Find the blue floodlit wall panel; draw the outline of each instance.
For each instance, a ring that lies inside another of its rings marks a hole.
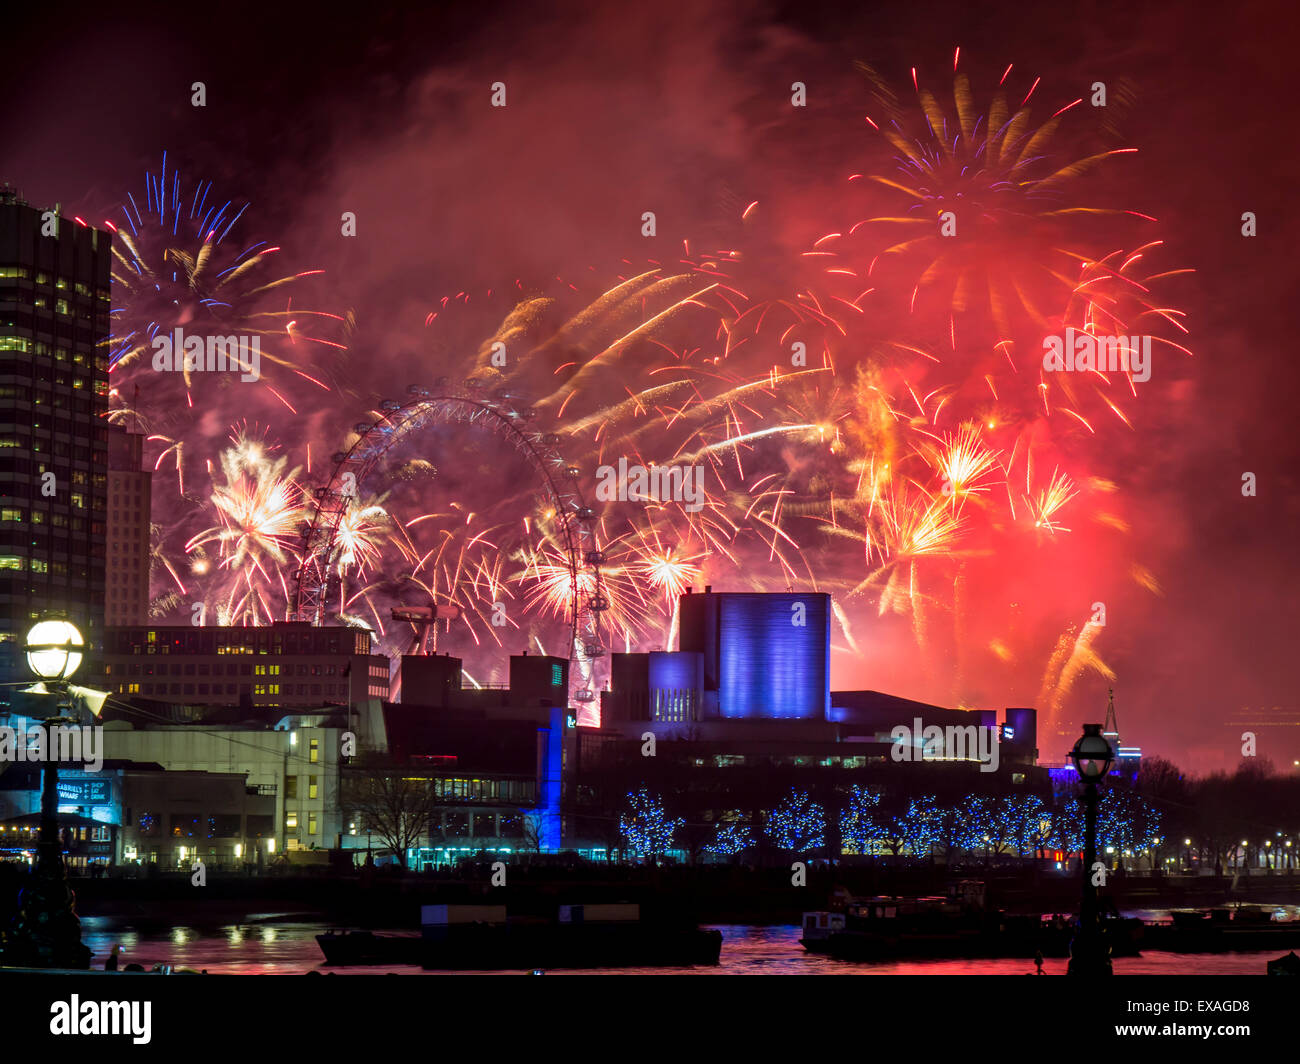
[[[829,627],[830,597],[824,594],[778,595],[741,594],[721,596],[719,615],[719,708],[722,718],[825,719],[829,706]],[[802,618],[802,627],[793,623]]]
[[[550,852],[560,849],[562,842],[561,802],[563,769],[563,747],[565,735],[567,709],[561,706],[551,708],[549,727],[540,730],[542,734],[540,788],[538,808],[542,815],[540,846],[545,851]]]
[[[651,652],[649,656],[649,689],[654,690],[670,689],[674,690],[687,689],[698,691],[702,686],[703,670],[702,657],[699,653],[661,652]]]

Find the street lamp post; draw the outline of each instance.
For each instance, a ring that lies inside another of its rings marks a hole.
[[[1114,752],[1102,732],[1102,724],[1085,724],[1083,734],[1070,752],[1070,757],[1084,785],[1085,825],[1085,846],[1080,916],[1077,932],[1071,946],[1071,955],[1067,970],[1070,975],[1113,975],[1109,947],[1102,934],[1096,889],[1092,882],[1093,867],[1097,860],[1097,786],[1113,764]]]
[[[58,698],[56,714],[44,720],[45,740],[41,815],[36,864],[20,894],[18,910],[13,927],[12,943],[5,955],[5,964],[26,967],[88,969],[92,951],[80,941],[80,923],[75,910],[75,895],[68,884],[58,827],[57,767],[55,726],[78,723],[76,717],[59,715],[68,696],[68,682],[81,663],[84,643],[79,631],[67,621],[48,620],[37,623],[27,635],[26,654],[29,668]]]

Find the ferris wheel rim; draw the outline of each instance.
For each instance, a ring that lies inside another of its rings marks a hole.
[[[346,451],[335,452],[330,477],[313,492],[312,518],[302,533],[302,555],[294,579],[292,618],[320,626],[326,613],[339,526],[350,505],[361,496],[360,483],[403,437],[440,417],[463,410],[470,422],[490,419],[492,430],[500,432],[540,475],[541,487],[559,518],[570,588],[568,614],[570,664],[577,665],[585,686],[574,696],[578,702],[593,701],[594,661],[601,653],[598,609],[590,604],[605,601],[601,567],[603,557],[596,534],[594,513],[587,504],[577,477],[570,475],[568,488],[560,488],[552,468],[574,471],[550,441],[557,434],[525,431],[529,416],[506,397],[487,399],[457,390],[431,391],[412,385],[408,401],[385,400],[379,404],[374,421],[356,424],[356,439]],[[354,473],[352,494],[335,490],[347,472]],[[586,572],[593,573],[590,592],[583,592],[581,575]],[[570,688],[577,678],[570,673]]]

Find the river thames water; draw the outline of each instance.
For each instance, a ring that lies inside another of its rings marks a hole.
[[[237,925],[202,927],[175,927],[167,931],[136,929],[126,921],[88,916],[82,920],[82,939],[94,952],[93,966],[99,968],[115,943],[123,947],[122,964],[136,962],[148,969],[157,964],[224,974],[303,974],[314,969],[341,974],[440,974],[403,966],[326,968],[314,936],[330,928],[327,924],[267,920]],[[1012,975],[1033,974],[1033,962],[1023,960],[967,960],[917,961],[881,964],[847,963],[808,953],[799,945],[799,926],[706,925],[719,929],[724,936],[720,966],[705,968],[603,969],[598,974],[788,975],[948,975],[963,974]],[[1267,961],[1282,955],[1282,950],[1245,953],[1195,954],[1148,952],[1139,957],[1115,959],[1114,970],[1117,975],[1264,975]],[[1045,974],[1065,974],[1066,959],[1049,959],[1044,962]],[[547,974],[594,974],[589,972],[556,970]],[[515,971],[500,973],[458,973],[454,974],[525,974]]]

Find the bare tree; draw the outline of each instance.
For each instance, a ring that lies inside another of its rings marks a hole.
[[[542,853],[544,838],[544,822],[545,814],[543,810],[537,809],[525,813],[522,817],[522,845],[525,850],[532,853]]]
[[[347,812],[359,814],[367,830],[379,837],[393,852],[401,866],[406,868],[406,852],[428,837],[435,822],[437,807],[430,780],[412,775],[410,770],[381,757],[367,756],[343,770],[342,788],[343,807]]]

